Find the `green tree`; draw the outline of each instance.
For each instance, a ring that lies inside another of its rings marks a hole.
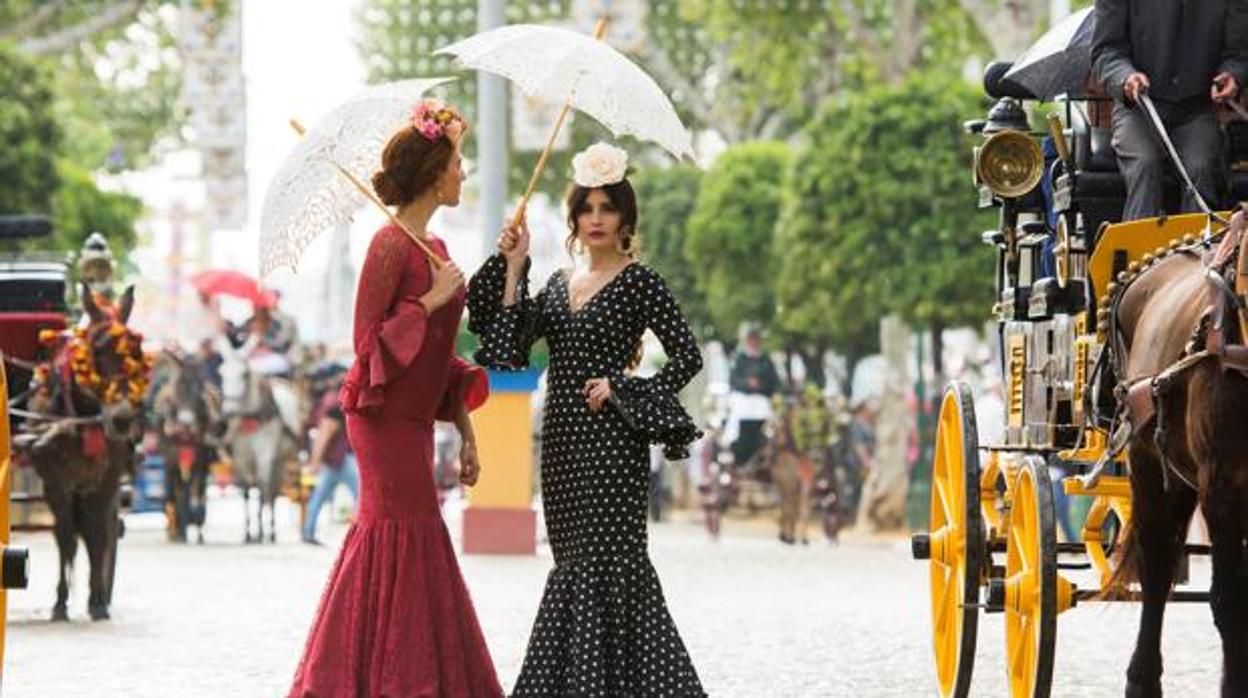
[[[714,328],[710,321],[705,299],[697,287],[693,268],[684,255],[687,226],[697,199],[702,173],[692,165],[683,164],[672,167],[646,169],[633,179],[640,206],[641,254],[645,261],[663,276],[673,293],[680,301],[682,309],[701,339],[708,339],[714,336]]]
[[[157,156],[160,143],[181,141],[180,129],[187,115],[181,104],[182,68],[174,37],[180,3],[175,0],[80,0],[73,2],[34,0],[10,0],[0,5],[0,41],[12,40],[20,53],[39,62],[55,72],[56,115],[64,130],[64,154],[78,164],[89,169],[118,171],[147,165]],[[212,5],[224,16],[231,4],[221,1]]]
[[[51,247],[65,250],[80,250],[89,234],[96,231],[104,233],[114,251],[124,252],[133,249],[137,241],[135,225],[143,210],[142,201],[128,194],[103,191],[97,187],[90,173],[62,159],[58,166],[62,183],[53,206],[54,236]],[[40,240],[35,246],[46,249],[48,242]]]
[[[167,144],[179,143],[187,114],[181,105],[182,67],[175,40],[180,0],[10,0],[0,5],[0,95],[0,129],[5,135],[6,150],[0,155],[0,212],[47,213],[53,216],[56,230],[51,240],[33,240],[17,245],[24,248],[78,250],[86,236],[96,229],[107,234],[121,262],[136,242],[135,224],[143,208],[135,197],[99,189],[92,173],[133,169],[151,163]],[[223,18],[233,6],[224,0],[201,2]]]
[[[15,245],[24,248],[78,250],[88,234],[96,230],[106,233],[115,250],[124,255],[136,242],[135,223],[142,211],[140,200],[128,195],[103,191],[97,187],[89,171],[63,156],[62,130],[55,118],[51,73],[36,60],[0,44],[0,92],[16,97],[0,102],[0,135],[13,146],[0,151],[0,213],[47,213],[52,215],[55,225],[53,238],[28,241]]]
[[[0,94],[6,95],[0,102],[0,139],[5,145],[0,151],[0,213],[22,213],[47,211],[51,206],[53,196],[60,183],[55,163],[63,132],[55,118],[51,76],[45,68],[19,54],[15,50],[0,43]]]
[[[916,73],[897,85],[883,85],[830,102],[802,133],[805,145],[795,157],[778,232],[780,325],[786,333],[810,343],[826,342],[853,358],[873,345],[877,318],[894,311],[912,323],[936,329],[980,322],[987,316],[993,297],[993,256],[979,239],[979,232],[992,225],[991,214],[976,210],[970,175],[971,141],[961,130],[960,121],[983,110],[982,97],[974,86],[942,74]]]
[[[688,223],[683,255],[693,272],[697,289],[706,299],[710,318],[718,337],[734,339],[741,323],[748,321],[770,324],[774,311],[773,283],[777,267],[773,258],[773,234],[780,209],[783,179],[790,160],[789,147],[780,142],[752,142],[737,145],[724,152],[712,165],[703,177],[694,212]]]

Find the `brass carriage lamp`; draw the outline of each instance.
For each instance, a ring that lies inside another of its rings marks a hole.
[[[1039,183],[1044,171],[1044,161],[1043,154],[1035,138],[1029,133],[1030,127],[1025,113],[1016,99],[1005,97],[998,101],[990,111],[983,130],[986,140],[975,149],[975,168],[976,182],[987,187],[998,197],[1004,199],[1021,197],[1031,191]]]

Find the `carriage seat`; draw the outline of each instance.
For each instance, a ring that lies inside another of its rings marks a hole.
[[[1126,200],[1125,183],[1118,169],[1116,154],[1112,145],[1112,129],[1092,127],[1077,121],[1073,136],[1074,157],[1078,175],[1074,196],[1079,200],[1096,199]],[[1248,200],[1248,122],[1233,122],[1227,126],[1225,144],[1227,161],[1231,165],[1227,172],[1228,204]],[[1174,172],[1167,170],[1165,177],[1166,202],[1176,202],[1181,199],[1181,183]]]
[[[1112,129],[1086,126],[1081,120],[1076,123],[1073,141],[1075,166],[1078,173],[1076,196],[1080,198],[1089,197],[1102,197],[1125,198],[1126,193],[1124,180],[1119,171],[1116,154],[1112,145]]]

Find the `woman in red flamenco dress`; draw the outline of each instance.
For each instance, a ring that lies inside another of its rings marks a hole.
[[[354,344],[356,359],[341,392],[348,434],[359,461],[361,496],[357,520],[348,533],[331,574],[288,696],[295,698],[468,698],[503,696],[439,507],[432,475],[434,420],[455,421],[463,438],[461,482],[474,485],[480,470],[468,413],[483,403],[489,391],[485,374],[453,353],[465,297],[463,274],[450,261],[437,269],[403,228],[391,224],[375,233],[362,270],[355,309]],[[426,100],[414,107],[411,123],[393,136],[382,155],[382,170],[373,175],[373,186],[384,203],[398,207],[397,217],[443,259],[447,259],[445,244],[425,230],[435,209],[458,204],[463,175],[458,144],[466,127],[460,115],[438,101]]]

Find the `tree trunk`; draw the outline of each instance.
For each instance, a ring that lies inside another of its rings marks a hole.
[[[847,401],[852,398],[853,382],[855,372],[859,364],[865,355],[861,352],[855,349],[846,353],[845,358],[845,379],[841,387],[843,395]]]
[[[794,390],[795,383],[792,370],[794,350],[791,345],[786,345],[784,352],[785,359],[784,364],[784,375],[787,388],[784,392],[790,392]]]
[[[805,368],[806,382],[815,384],[822,390],[827,385],[827,376],[824,364],[824,358],[827,352],[826,344],[821,342],[816,344],[814,351],[800,351],[799,355]]]
[[[59,53],[67,50],[98,33],[133,20],[142,8],[144,4],[143,0],[128,0],[107,7],[93,16],[75,25],[48,36],[27,38],[18,44],[18,49],[32,56],[41,56]]]
[[[887,365],[884,389],[881,397],[876,425],[876,447],[874,457],[874,466],[866,476],[858,518],[858,528],[868,533],[899,530],[905,526],[906,502],[909,478],[906,455],[911,424],[906,397],[911,384],[907,363],[907,356],[910,343],[909,333],[903,322],[896,316],[889,316],[881,322],[881,346]]]
[[[931,357],[932,379],[929,385],[928,393],[941,394],[945,381],[943,351],[943,323],[939,321],[934,321],[931,327]]]

